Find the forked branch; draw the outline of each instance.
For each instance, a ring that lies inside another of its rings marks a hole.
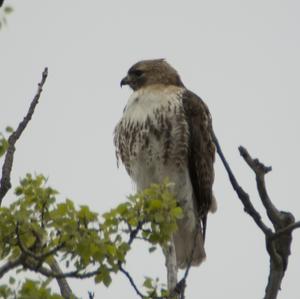
[[[271,200],[266,189],[265,176],[272,168],[266,166],[257,159],[253,159],[245,148],[241,146],[239,148],[239,152],[248,165],[255,173],[258,192],[261,200],[265,208],[268,217],[273,226],[273,229],[269,228],[263,221],[260,215],[251,202],[249,196],[238,183],[223,153],[217,138],[214,134],[214,141],[218,153],[229,176],[229,178],[233,188],[236,192],[244,207],[245,212],[249,214],[264,234],[266,242],[266,248],[270,258],[270,267],[269,276],[264,299],[276,299],[280,289],[281,283],[288,265],[288,258],[291,252],[292,233],[295,229],[300,227],[300,221],[295,223],[295,219],[292,213],[278,210]]]

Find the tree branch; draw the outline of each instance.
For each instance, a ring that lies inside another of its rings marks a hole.
[[[270,229],[262,220],[260,215],[251,203],[249,195],[246,193],[238,183],[225,157],[223,153],[220,145],[216,136],[213,131],[213,140],[215,144],[217,151],[218,154],[221,159],[226,170],[233,188],[236,192],[242,203],[244,207],[244,211],[249,214],[258,226],[264,233],[265,234],[271,234],[271,230]]]
[[[292,235],[291,234],[293,229],[298,227],[293,225],[295,221],[294,216],[289,212],[279,211],[272,202],[268,195],[266,188],[264,176],[271,170],[271,167],[267,167],[257,159],[253,159],[249,154],[245,148],[241,147],[239,149],[242,156],[251,169],[253,170],[256,176],[257,187],[260,198],[266,210],[268,217],[272,223],[275,231],[272,235],[266,236],[266,247],[270,257],[270,270],[268,282],[265,295],[265,299],[276,299],[281,286],[281,282],[284,276],[288,263],[288,258],[291,252]]]
[[[8,139],[8,148],[5,157],[2,169],[2,176],[0,182],[0,206],[3,199],[6,194],[11,187],[11,181],[10,177],[12,168],[15,149],[15,145],[17,141],[20,137],[26,127],[31,119],[34,112],[35,108],[38,103],[42,90],[43,86],[46,81],[48,74],[48,70],[46,67],[43,72],[41,81],[38,85],[38,89],[36,94],[30,105],[29,109],[26,115],[23,120],[19,123],[18,128],[12,133]]]
[[[177,270],[178,272],[177,265],[176,254],[174,241],[173,236],[164,250],[165,255],[166,259],[167,277],[167,284],[170,294],[174,291],[177,285]],[[170,298],[174,297],[177,298],[176,294]]]
[[[282,219],[281,213],[278,210],[274,205],[270,199],[267,192],[265,182],[265,174],[266,174],[272,170],[272,167],[267,167],[263,164],[257,159],[253,159],[249,154],[247,150],[244,147],[240,146],[239,151],[241,155],[244,159],[248,165],[254,172],[256,176],[257,188],[259,192],[260,197],[265,208],[267,213],[268,217],[273,224],[276,224],[276,226],[280,226]]]
[[[61,277],[63,278],[56,278],[58,284],[60,289],[61,295],[66,299],[70,299],[73,294],[74,297],[74,295],[66,279],[67,278]],[[50,259],[50,262],[48,263],[52,271],[56,272],[54,273],[58,273],[62,274],[63,273],[59,265],[54,256],[53,255]]]
[[[13,269],[22,264],[22,262],[21,258],[19,258],[13,261],[9,261],[2,266],[0,268],[0,278],[1,278],[9,271]]]
[[[45,84],[48,74],[48,68],[45,68],[42,74],[42,79],[38,85],[38,89],[31,103],[27,113],[14,132],[8,137],[8,146],[4,161],[2,168],[2,176],[0,182],[0,206],[3,199],[11,187],[11,174],[15,149],[15,145],[30,121],[33,115],[40,98],[44,84]],[[22,252],[20,258],[14,261],[10,261],[0,268],[0,277],[4,275],[6,272],[15,267],[22,264],[30,269],[33,269],[33,265],[28,261],[28,256],[35,265],[35,271],[42,266],[43,262],[47,257],[52,256],[50,265],[51,269],[57,273],[61,274],[62,272],[53,255],[62,248],[64,244],[60,244],[51,250],[43,254],[39,255],[25,247],[20,238],[19,231],[19,223],[16,227],[17,242]],[[57,278],[57,279],[61,292],[62,296],[67,299],[71,298],[72,292],[65,278]],[[3,1],[0,1],[1,6]]]
[[[271,167],[267,167],[257,159],[253,159],[245,148],[241,146],[239,148],[240,153],[248,165],[254,172],[256,176],[257,187],[260,198],[266,210],[269,219],[273,225],[275,232],[265,225],[260,216],[250,201],[249,195],[239,186],[224,156],[215,134],[212,135],[219,155],[229,176],[231,184],[242,202],[244,206],[244,210],[249,214],[264,233],[266,241],[266,248],[270,258],[270,271],[264,299],[276,299],[288,264],[288,258],[291,252],[292,234],[293,230],[300,227],[300,221],[295,224],[295,219],[292,213],[278,210],[269,197],[267,192],[264,178],[267,173],[271,171]]]
[[[43,266],[37,267],[38,265],[36,262],[35,264],[29,263],[26,259],[24,262],[23,260],[24,267],[25,267],[35,272],[38,272],[43,275],[47,277],[50,277],[58,279],[63,278],[73,278],[84,279],[89,278],[101,273],[101,270],[97,269],[93,271],[82,273],[80,273],[80,270],[76,270],[67,272],[58,272],[51,269],[51,270]],[[108,271],[113,271],[113,269],[108,269]]]
[[[49,266],[54,273],[63,274],[63,273],[56,260],[54,256],[64,245],[63,243],[60,244],[55,247],[51,250],[43,254],[37,254],[29,249],[25,247],[20,237],[19,230],[19,223],[17,223],[16,227],[17,243],[21,250],[22,251],[23,259],[26,260],[26,256],[33,258],[36,263],[35,268],[38,269],[41,267],[44,261],[47,257],[50,257],[50,262],[48,262]],[[61,292],[61,294],[64,298],[69,299],[73,294],[71,289],[66,279],[67,278],[62,277],[60,278],[56,278],[58,284]],[[28,264],[28,262],[25,263]]]
[[[122,266],[121,262],[119,262],[119,268],[121,272],[122,273],[126,276],[129,281],[131,285],[134,289],[138,296],[143,299],[143,298],[147,297],[141,293],[135,283],[129,272],[125,270]]]
[[[296,222],[285,227],[285,228],[275,231],[277,232],[273,234],[271,238],[273,240],[279,237],[279,236],[293,232],[293,230],[298,229],[296,228],[300,228],[300,221],[299,221],[297,222]]]
[[[27,255],[30,257],[34,258],[35,260],[43,262],[46,258],[50,256],[54,256],[58,251],[64,247],[64,242],[61,243],[56,246],[50,250],[42,254],[37,254],[31,250],[27,248],[26,247],[23,243],[20,237],[19,227],[19,223],[17,221],[16,229],[17,243],[21,250],[23,254],[23,255]]]

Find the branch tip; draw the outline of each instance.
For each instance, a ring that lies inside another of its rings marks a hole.
[[[35,108],[38,103],[42,90],[42,88],[46,81],[48,74],[48,69],[46,66],[42,74],[42,79],[38,85],[38,89],[31,103],[27,113],[24,118],[19,124],[16,130],[12,132],[8,139],[8,146],[2,168],[2,176],[0,182],[0,206],[3,199],[8,191],[11,187],[10,177],[11,175],[15,149],[15,145],[17,141],[20,137],[31,119],[34,112]]]
[[[246,162],[251,169],[258,175],[259,174],[266,174],[272,170],[272,167],[270,166],[266,166],[256,158],[257,159],[253,159],[245,147],[241,146],[238,147],[240,154]]]

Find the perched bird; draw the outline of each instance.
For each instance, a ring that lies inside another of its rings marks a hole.
[[[133,65],[129,70],[126,77],[122,79],[121,86],[128,85],[132,88],[133,92],[129,99],[122,116],[114,131],[114,143],[116,147],[117,160],[121,159],[129,175],[136,185],[138,191],[145,189],[153,183],[161,183],[166,176],[174,184],[173,191],[183,211],[183,218],[178,221],[178,229],[174,236],[177,264],[178,268],[186,268],[193,252],[192,265],[199,265],[205,257],[204,243],[207,214],[216,210],[216,203],[212,189],[214,178],[214,172],[213,165],[215,157],[215,148],[212,138],[212,120],[206,104],[195,94],[187,89],[182,82],[180,77],[175,69],[163,59],[143,60]]]

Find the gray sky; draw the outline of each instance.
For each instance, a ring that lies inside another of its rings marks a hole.
[[[300,2],[296,0],[209,1],[141,0],[115,1],[28,0],[24,1],[10,1],[16,10],[8,19],[8,26],[0,30],[0,76],[1,88],[0,128],[10,125],[15,127],[24,115],[32,98],[44,67],[49,66],[49,74],[40,103],[29,126],[18,143],[12,175],[14,186],[26,172],[42,173],[48,176],[50,185],[61,191],[61,198],[70,197],[78,204],[87,204],[100,214],[122,202],[132,191],[132,184],[123,168],[117,170],[111,134],[131,92],[126,88],[120,89],[119,82],[133,63],[141,59],[154,58],[166,58],[179,72],[186,86],[203,98],[210,108],[216,132],[225,153],[240,183],[250,194],[254,204],[264,213],[256,192],[254,176],[239,156],[237,148],[240,143],[274,170],[267,177],[268,190],[275,204],[281,209],[291,211],[300,220],[299,175],[299,127],[300,13]],[[193,268],[188,279],[187,298],[194,299],[242,298],[246,299],[261,298],[266,284],[269,261],[265,252],[263,236],[250,217],[244,213],[241,204],[234,193],[221,164],[217,158],[214,190],[219,204],[217,213],[209,217],[206,246],[208,260],[198,268]],[[129,257],[126,267],[139,283],[145,275],[165,279],[164,259],[159,251],[150,256],[145,245],[137,243]],[[107,290],[103,285],[94,286],[93,281],[70,281],[74,291],[86,299],[88,290],[94,290],[97,298],[135,298],[135,293],[121,273]],[[278,299],[299,298],[300,233],[296,232],[289,267]],[[8,198],[14,198],[11,190]]]

